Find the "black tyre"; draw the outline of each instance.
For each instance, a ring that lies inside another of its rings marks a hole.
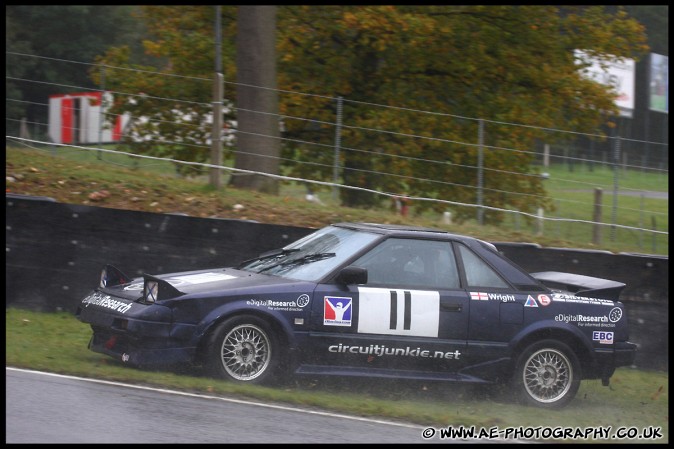
[[[265,321],[255,316],[243,315],[230,318],[219,325],[211,335],[206,350],[206,363],[211,374],[217,377],[241,382],[264,383],[270,380],[279,363],[280,355],[280,348],[277,337]]]
[[[568,404],[575,396],[580,385],[581,375],[579,359],[575,354],[566,344],[552,340],[544,340],[535,343],[526,348],[519,357],[514,377],[514,382],[518,395],[528,404],[546,408],[560,408]]]

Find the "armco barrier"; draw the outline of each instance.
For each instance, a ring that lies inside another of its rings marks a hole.
[[[268,250],[281,247],[307,234],[310,230],[305,228],[270,225],[238,220],[203,219],[181,215],[160,214],[58,203],[40,198],[29,198],[6,195],[6,304],[18,305],[41,311],[65,310],[74,312],[80,300],[97,284],[101,269],[108,263],[115,265],[130,276],[140,276],[143,272],[153,274],[231,266]]]
[[[59,203],[47,198],[6,194],[6,304],[39,311],[74,311],[78,303],[97,283],[101,268],[109,262],[130,275],[152,274],[230,266],[268,250],[281,247],[309,233],[313,229],[235,220],[205,219],[180,215],[151,213]],[[545,248],[532,244],[494,242],[500,251],[527,271],[565,271],[616,280],[628,284],[622,297],[628,309],[632,340],[640,345],[637,366],[666,370],[668,366],[668,257],[616,254],[606,252]]]

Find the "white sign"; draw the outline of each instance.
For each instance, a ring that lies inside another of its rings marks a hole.
[[[439,291],[431,291],[403,290],[365,287],[358,287],[359,294],[358,305],[359,312],[358,333],[413,336],[426,337],[438,337],[439,327]]]
[[[661,112],[668,113],[668,56],[651,53],[650,58],[650,86],[649,106],[651,110]]]
[[[582,50],[576,50],[574,54],[577,60],[583,65],[590,64],[580,70],[587,77],[607,86],[612,87],[616,93],[615,103],[619,107],[621,116],[632,117],[632,113],[634,109],[635,75],[635,60],[627,58],[617,58],[607,54],[604,58],[592,57]]]

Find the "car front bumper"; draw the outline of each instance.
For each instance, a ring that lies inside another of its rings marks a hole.
[[[133,366],[150,366],[167,365],[193,362],[195,359],[197,347],[185,345],[184,341],[162,338],[137,338],[129,335],[108,330],[94,328],[94,333],[88,345],[90,350],[110,356],[126,364]]]

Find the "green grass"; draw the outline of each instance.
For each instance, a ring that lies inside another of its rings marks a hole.
[[[617,173],[608,165],[594,165],[592,169],[586,165],[576,164],[571,171],[566,164],[554,164],[540,170],[549,173],[549,179],[545,181],[547,187],[555,191],[567,189],[588,189],[601,188],[606,192],[613,190],[617,174],[617,185],[620,190],[651,191],[668,192],[668,172],[650,170],[646,171],[632,168],[628,169],[619,168]]]
[[[576,165],[572,172],[564,165],[560,164],[548,167],[549,179],[545,182],[545,186],[556,207],[556,211],[548,216],[577,220],[594,221],[595,188],[602,188],[602,222],[619,225],[668,232],[668,200],[647,197],[643,192],[668,192],[668,172],[646,172],[620,169],[617,174],[617,186],[619,194],[614,208],[614,179],[616,175],[613,170],[605,166],[595,166],[591,171],[586,165]],[[668,254],[668,235],[618,227],[602,226],[601,248],[613,251],[633,251],[658,254]],[[545,234],[561,239],[572,241],[592,241],[594,225],[581,223],[545,222]],[[619,192],[632,193],[627,195]]]
[[[92,148],[99,148],[98,146],[86,146],[86,149],[64,146],[56,146],[47,148],[42,147],[41,150],[70,161],[79,162],[102,164],[157,174],[169,176],[176,176],[174,164],[168,161],[140,158],[117,153],[93,151]],[[112,150],[117,151],[116,145],[102,145],[99,147],[105,150]]]
[[[621,427],[646,428],[650,426],[660,427],[665,438],[656,441],[634,440],[608,440],[595,442],[618,443],[668,443],[668,373],[621,368],[613,375],[610,387],[602,387],[599,381],[583,381],[576,398],[570,405],[560,411],[547,411],[514,403],[503,391],[452,384],[387,381],[372,382],[353,380],[347,382],[308,379],[289,382],[276,388],[238,384],[206,377],[197,369],[175,372],[156,370],[142,370],[124,366],[110,358],[87,350],[87,343],[91,335],[91,329],[69,313],[41,313],[15,308],[6,308],[6,366],[22,368],[194,392],[316,408],[355,415],[400,420],[426,426],[441,427],[451,425],[475,426],[481,428],[520,426],[531,427],[587,427],[611,426],[614,431]]]

